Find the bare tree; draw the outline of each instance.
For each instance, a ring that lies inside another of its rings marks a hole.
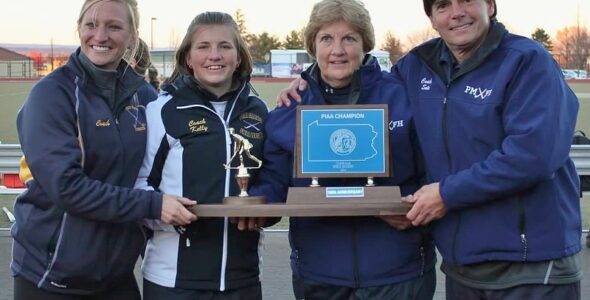
[[[406,52],[419,45],[426,41],[438,36],[438,33],[431,27],[427,27],[427,28],[412,33],[407,36],[405,46]]]
[[[590,33],[586,27],[572,26],[558,31],[556,37],[556,42],[554,46],[554,54],[558,62],[562,68],[585,70],[587,69],[587,61],[590,56]]]
[[[402,49],[400,40],[397,38],[395,36],[391,31],[387,31],[385,37],[384,41],[381,46],[380,49],[388,52],[390,60],[394,65],[397,61],[404,53]]]

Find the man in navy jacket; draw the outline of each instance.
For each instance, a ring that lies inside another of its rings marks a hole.
[[[494,0],[457,1],[424,0],[425,11],[440,36],[417,47],[399,61],[392,71],[406,83],[425,161],[429,183],[413,194],[414,206],[407,216],[415,226],[433,223],[435,242],[443,258],[442,269],[447,276],[446,299],[558,299],[580,299],[580,284],[581,273],[579,260],[581,224],[577,173],[569,154],[579,105],[576,97],[565,81],[558,66],[548,52],[539,44],[527,38],[511,34],[495,20],[496,5]]]

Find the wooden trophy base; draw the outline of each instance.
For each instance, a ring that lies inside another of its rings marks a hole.
[[[402,202],[399,187],[395,186],[379,186],[377,187],[340,187],[336,188],[324,187],[303,187],[289,188],[287,203],[279,203],[261,204],[255,202],[261,200],[239,199],[233,199],[247,197],[229,197],[224,199],[224,204],[208,204],[196,205],[191,208],[198,217],[276,217],[280,216],[303,217],[336,216],[369,216],[392,215],[404,215],[411,209],[411,204]],[[348,195],[347,191],[357,193],[353,196]]]
[[[262,204],[266,204],[266,198],[261,196],[247,196],[243,197],[237,196],[232,196],[230,197],[225,197],[223,200],[223,204],[226,205],[245,205]]]

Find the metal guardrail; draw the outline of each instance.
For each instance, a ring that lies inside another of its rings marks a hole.
[[[20,144],[0,144],[0,174],[14,174],[18,173],[20,160],[23,154],[20,148]],[[570,156],[575,164],[578,175],[590,175],[590,145],[572,145],[570,152]],[[20,194],[24,189],[19,188],[17,189],[7,188],[0,185],[0,194]],[[9,221],[13,222],[13,216],[5,207],[1,207],[1,209],[4,213],[1,217],[5,214]]]
[[[23,154],[21,149],[20,144],[0,144],[0,174],[18,174],[19,170],[19,166],[20,160]]]
[[[0,144],[0,174],[18,174],[20,159],[23,154],[19,144]],[[570,152],[570,156],[574,162],[579,175],[590,175],[590,145],[572,145]]]
[[[577,171],[579,175],[590,175],[590,145],[572,145],[570,152],[570,156],[574,163]]]

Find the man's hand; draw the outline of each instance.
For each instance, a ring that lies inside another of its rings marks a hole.
[[[391,226],[398,230],[404,230],[408,229],[412,227],[412,223],[405,217],[407,216],[399,215],[391,215],[387,216],[378,216],[378,217]]]
[[[413,227],[413,226],[411,222],[406,216],[400,215],[391,215],[389,216],[377,216],[380,218],[385,222],[391,226],[398,230],[405,230],[410,228]],[[407,202],[405,203],[413,204],[413,200],[412,202],[413,197],[411,194],[407,196],[401,198],[402,202]]]
[[[230,218],[230,222],[233,224],[237,224],[237,226],[238,230],[243,231],[247,230],[249,231],[253,231],[265,225],[266,221],[266,217],[238,217],[234,218]]]
[[[166,224],[175,225],[187,225],[196,220],[197,220],[197,216],[190,212],[186,207],[187,206],[195,205],[197,202],[184,197],[177,196],[166,194],[164,194],[162,204],[161,220]]]
[[[284,105],[288,107],[291,105],[291,101],[289,97],[290,97],[297,101],[297,102],[301,102],[301,98],[298,91],[304,91],[307,87],[307,82],[299,77],[292,81],[291,83],[287,88],[280,91],[277,97],[277,107],[280,107]]]
[[[408,197],[408,201],[414,203],[413,206],[406,216],[414,226],[425,225],[434,220],[442,218],[446,214],[447,210],[439,191],[439,182],[424,186],[414,193],[412,198]]]

